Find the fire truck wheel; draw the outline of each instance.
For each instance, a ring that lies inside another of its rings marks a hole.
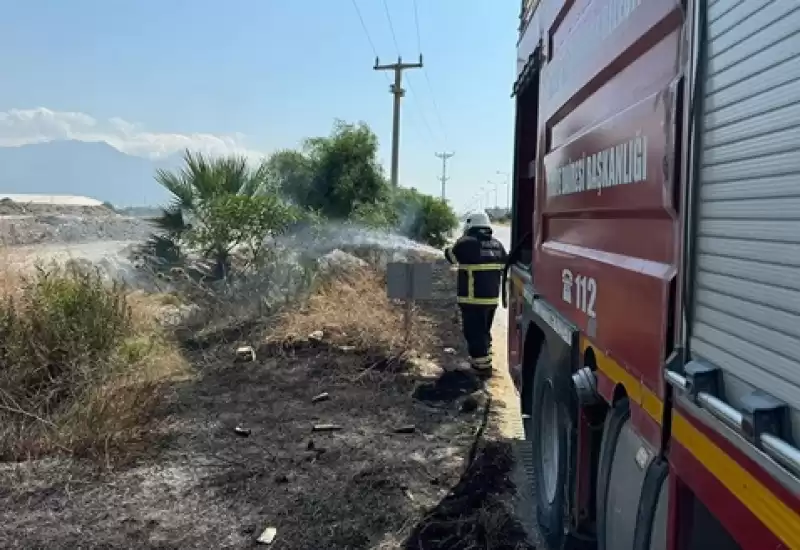
[[[569,408],[570,398],[570,381],[568,369],[560,368],[558,362],[553,360],[545,342],[540,352],[534,377],[531,395],[531,438],[533,449],[533,468],[537,505],[537,520],[543,537],[547,543],[548,547],[554,550],[564,548],[567,543],[565,532],[565,523],[566,491],[568,470],[568,445],[571,424]]]

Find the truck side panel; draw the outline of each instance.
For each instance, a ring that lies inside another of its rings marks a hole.
[[[537,190],[536,239],[533,273],[537,292],[592,339],[598,349],[628,369],[656,394],[662,395],[661,370],[669,345],[670,307],[677,260],[676,246],[677,218],[673,171],[677,127],[676,110],[683,41],[680,3],[663,0],[613,0],[606,2],[578,0],[565,3],[545,32],[550,50],[542,72],[542,172]]]

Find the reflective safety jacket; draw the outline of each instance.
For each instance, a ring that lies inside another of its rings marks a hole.
[[[453,246],[445,249],[445,257],[450,263],[458,265],[457,302],[463,304],[486,305],[498,305],[502,273],[507,256],[506,250],[498,240],[492,237],[492,230],[488,228],[471,228]]]

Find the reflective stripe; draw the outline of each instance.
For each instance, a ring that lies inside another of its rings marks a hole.
[[[499,298],[475,298],[475,285],[474,272],[478,271],[482,272],[491,271],[502,271],[505,266],[499,263],[487,263],[483,264],[459,264],[457,269],[466,271],[467,279],[468,295],[465,297],[458,297],[458,303],[481,305],[499,305]]]
[[[465,304],[480,305],[499,305],[499,298],[486,298],[462,297],[458,296],[457,299],[457,303]]]
[[[459,264],[459,269],[463,269],[469,272],[472,271],[491,271],[496,270],[500,271],[504,269],[504,265],[499,263],[487,263],[483,264]]]

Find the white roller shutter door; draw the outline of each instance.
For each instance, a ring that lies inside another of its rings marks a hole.
[[[705,65],[697,203],[694,309],[691,343],[692,356],[724,369],[725,399],[734,407],[743,394],[758,388],[793,406],[794,436],[800,441],[800,348],[800,0],[710,0],[707,15],[707,54]]]

